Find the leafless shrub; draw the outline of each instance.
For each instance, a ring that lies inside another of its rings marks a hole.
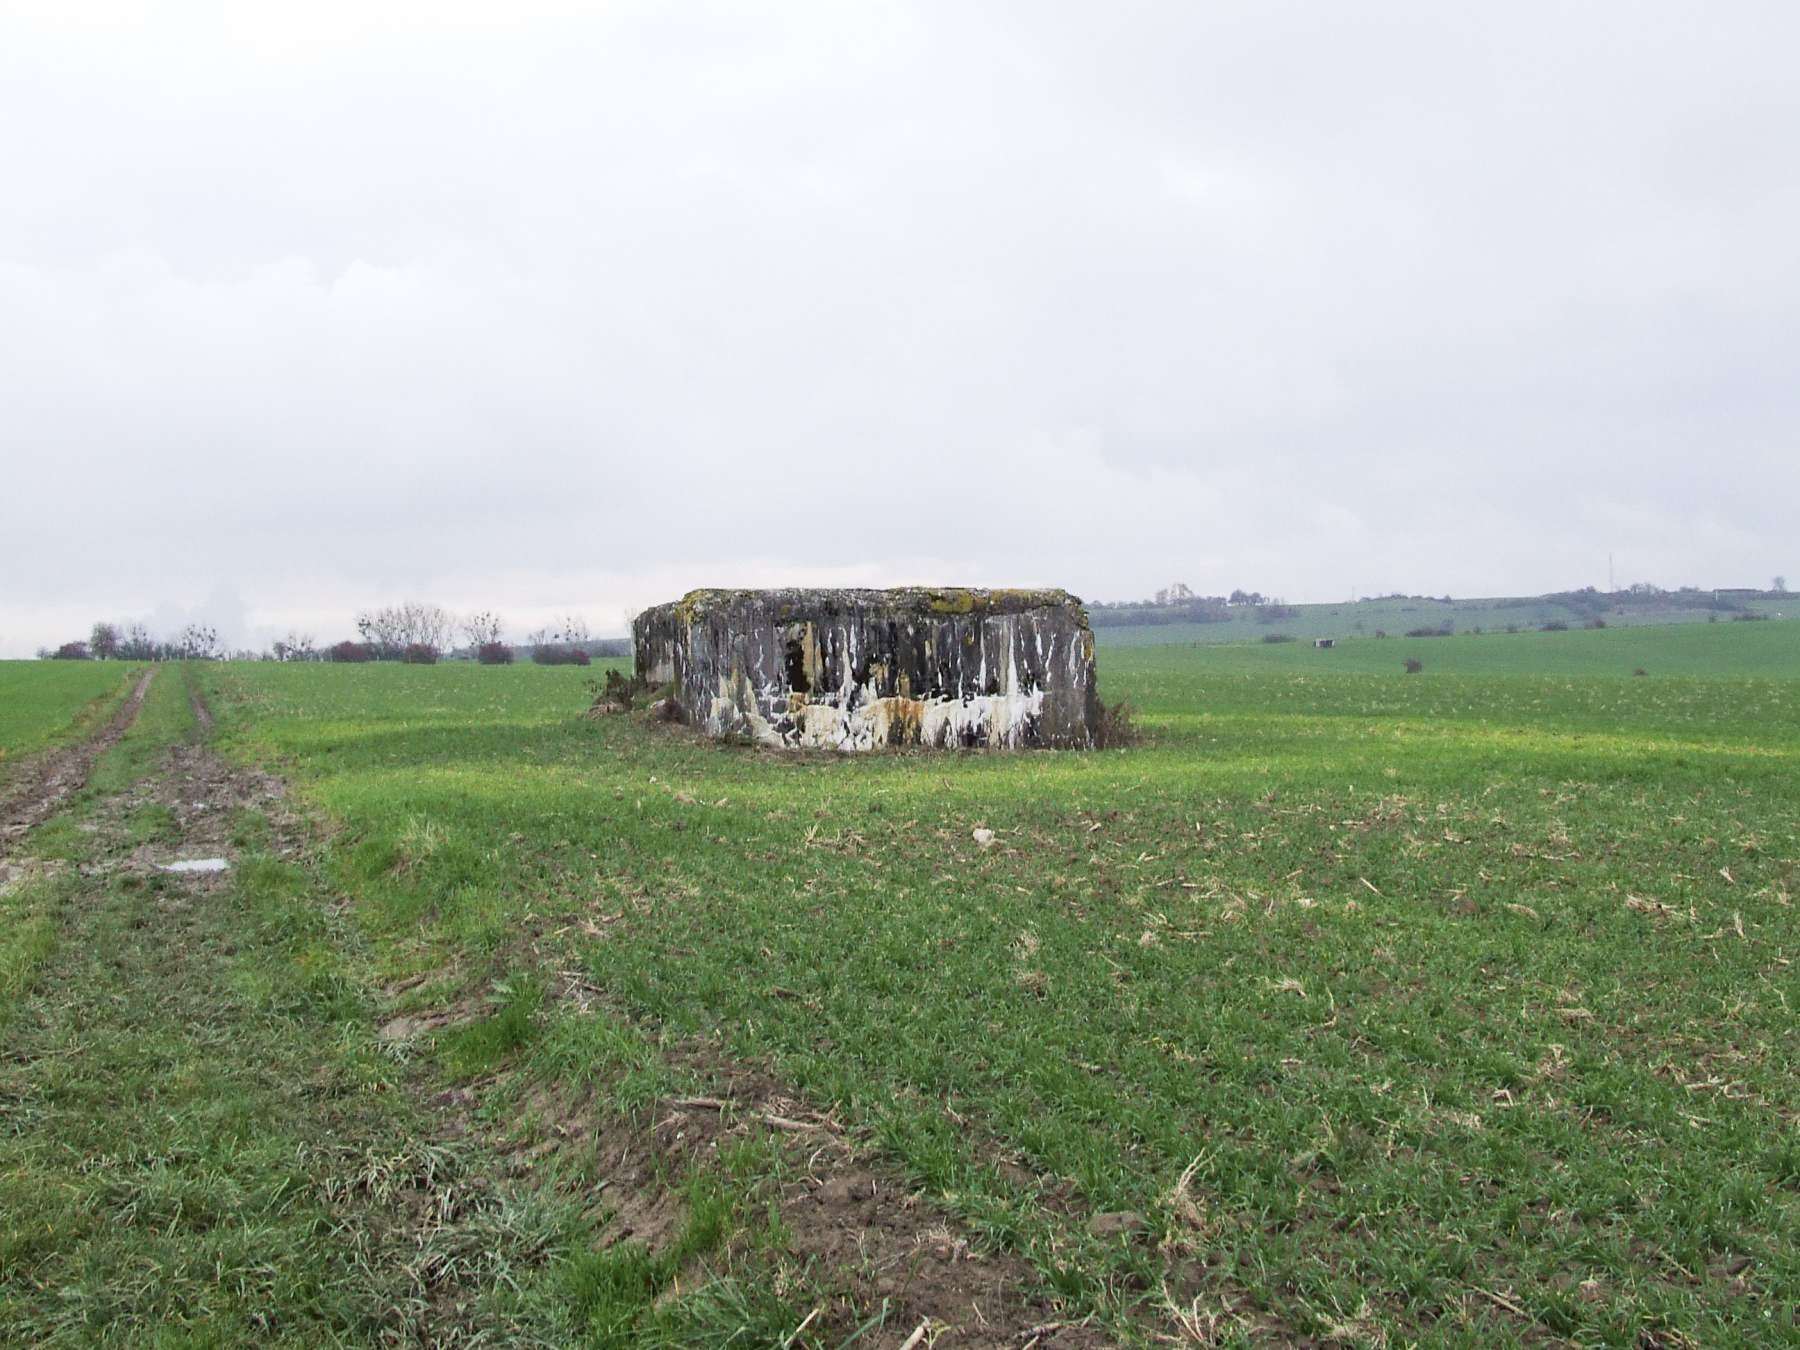
[[[503,643],[504,623],[499,617],[488,611],[481,611],[465,617],[460,624],[460,628],[470,646],[479,650],[485,647]]]
[[[1121,748],[1139,743],[1142,739],[1142,734],[1136,723],[1136,711],[1128,702],[1121,700],[1109,705],[1099,701],[1094,731],[1094,744],[1097,749]]]
[[[222,656],[217,631],[209,625],[193,623],[183,628],[170,643],[173,659],[192,660],[217,660]]]
[[[453,623],[451,614],[441,606],[421,601],[408,601],[364,612],[358,616],[356,626],[365,643],[372,648],[377,659],[404,659],[408,648],[423,646],[441,649],[451,634]]]
[[[286,637],[274,643],[272,649],[273,656],[278,661],[289,662],[318,660],[319,656],[313,635],[291,630]]]

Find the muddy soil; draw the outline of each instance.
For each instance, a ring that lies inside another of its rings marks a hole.
[[[841,1121],[797,1099],[766,1071],[692,1046],[669,1057],[707,1082],[707,1094],[663,1099],[650,1115],[626,1118],[558,1102],[554,1084],[542,1090],[533,1104],[563,1142],[596,1150],[611,1211],[599,1245],[631,1240],[657,1249],[679,1230],[684,1216],[679,1194],[669,1184],[692,1164],[711,1165],[720,1150],[747,1136],[772,1133],[782,1140],[788,1178],[777,1198],[789,1261],[808,1268],[827,1296],[815,1326],[832,1342],[885,1302],[890,1312],[885,1329],[865,1339],[874,1346],[933,1344],[948,1347],[1054,1350],[1092,1350],[1114,1344],[1113,1337],[1061,1311],[1028,1261],[1014,1254],[985,1252],[962,1224],[908,1184],[892,1165],[866,1148]]]
[[[24,761],[5,786],[0,786],[0,858],[5,858],[27,832],[49,817],[62,803],[85,784],[98,757],[118,741],[135,721],[156,670],[144,672],[123,704],[106,725],[88,739],[73,746],[53,748]]]

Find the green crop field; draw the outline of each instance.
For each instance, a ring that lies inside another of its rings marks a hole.
[[[1426,675],[1559,677],[1668,676],[1800,678],[1800,622],[1644,626],[1591,631],[1527,632],[1423,638],[1339,639],[1334,647],[1320,650],[1309,642],[1185,643],[1143,643],[1103,650],[1102,663],[1116,678],[1131,681],[1139,669],[1151,672],[1199,671],[1273,677],[1300,675],[1359,675],[1383,677],[1402,670],[1407,659],[1419,660]]]
[[[1136,706],[1144,744],[1104,753],[795,755],[706,744],[633,714],[588,718],[584,673],[562,667],[218,665],[197,668],[228,753],[285,775],[324,833],[285,895],[328,895],[345,931],[308,938],[307,971],[336,942],[377,993],[337,1009],[345,1045],[386,1017],[459,1015],[414,1047],[408,1070],[474,1095],[486,1120],[551,1138],[570,1101],[640,1115],[707,1066],[756,1064],[960,1221],[982,1246],[1023,1253],[1064,1308],[1124,1342],[1728,1345],[1800,1339],[1800,1036],[1796,1036],[1800,805],[1800,624],[1761,623],[1287,646],[1102,648],[1102,692]],[[718,1345],[734,1326],[798,1327],[837,1273],[800,1262],[781,1241],[780,1153],[740,1152],[668,1183],[708,1225],[688,1224],[678,1257],[622,1243],[594,1255],[566,1228],[553,1340]],[[793,1345],[840,1345],[882,1313],[873,1292],[866,1307],[817,1319]],[[583,1186],[578,1130],[543,1183],[565,1197]],[[704,1270],[729,1270],[732,1299],[705,1294]]]
[[[143,667],[126,663],[0,661],[0,776],[7,765],[25,754],[74,735],[126,692],[132,677]]]
[[[1729,601],[1736,609],[1717,611],[1680,595],[1592,597],[1586,606],[1567,605],[1552,597],[1509,599],[1445,599],[1388,597],[1351,602],[1285,606],[1286,614],[1243,607],[1231,609],[1229,617],[1217,622],[1121,623],[1118,619],[1145,616],[1094,609],[1096,638],[1104,648],[1180,643],[1255,643],[1271,633],[1308,641],[1317,638],[1399,637],[1415,629],[1448,626],[1459,635],[1510,635],[1507,630],[1530,631],[1556,621],[1578,629],[1595,617],[1609,627],[1668,627],[1731,621],[1735,612],[1767,619],[1800,617],[1800,608],[1790,596],[1767,593],[1737,596]]]

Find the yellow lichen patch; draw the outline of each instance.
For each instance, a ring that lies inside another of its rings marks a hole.
[[[898,746],[917,745],[920,740],[921,721],[924,708],[924,701],[901,697],[893,697],[872,700],[863,712],[870,727],[872,743],[876,745]]]
[[[802,644],[803,666],[809,687],[816,688],[820,685],[824,672],[816,625],[810,622],[805,625],[805,630],[801,637]]]
[[[925,593],[927,605],[932,612],[940,614],[965,614],[972,613],[976,607],[976,593],[970,589],[957,588],[932,590]]]

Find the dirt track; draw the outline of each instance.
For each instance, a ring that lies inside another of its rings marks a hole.
[[[20,838],[55,811],[57,807],[85,783],[99,755],[116,743],[135,721],[156,670],[145,671],[110,721],[92,736],[76,745],[52,748],[25,761],[10,783],[0,787],[0,858],[6,857]]]

